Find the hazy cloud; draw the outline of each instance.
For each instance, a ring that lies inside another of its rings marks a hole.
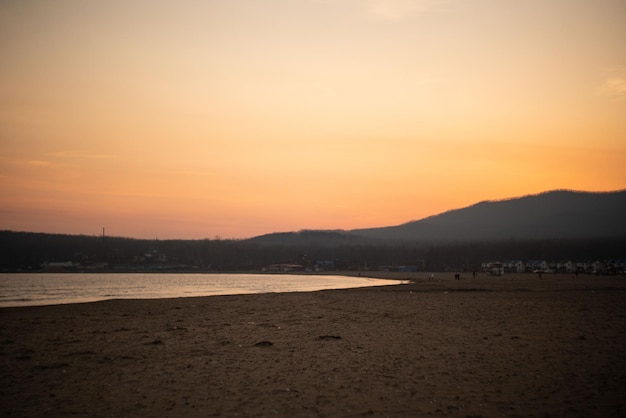
[[[25,160],[24,163],[25,164],[30,166],[41,167],[51,166],[52,164],[51,162],[42,160]]]
[[[216,175],[216,173],[212,171],[189,170],[188,170],[179,170],[175,171],[171,171],[170,173],[177,176],[180,175],[184,176],[203,177],[211,177]]]
[[[402,20],[419,13],[436,9],[448,0],[310,0],[314,3],[329,4],[349,4],[353,7],[360,9],[369,15],[377,19],[386,20]]]
[[[0,164],[4,170],[12,173],[15,168],[20,169],[25,169],[29,170],[34,169],[42,169],[55,168],[56,164],[50,161],[39,159],[5,158],[0,158]],[[14,176],[10,174],[3,173],[3,176],[8,177]]]
[[[378,18],[388,20],[401,20],[418,13],[434,9],[441,4],[442,0],[367,0],[367,4],[368,12]]]
[[[600,86],[599,91],[601,95],[606,96],[616,101],[621,101],[626,100],[626,67],[620,68],[611,70],[605,79],[603,84]]]
[[[70,163],[67,159],[98,159],[109,158],[110,156],[105,154],[101,154],[79,151],[60,151],[56,152],[52,152],[41,156],[42,158],[20,159],[22,158],[1,158],[0,161],[4,165],[20,166],[24,167],[39,168],[58,168],[67,167]]]
[[[69,158],[90,159],[102,159],[111,158],[113,155],[96,153],[88,151],[80,150],[61,150],[63,151],[58,151],[50,153],[49,155],[56,158]]]

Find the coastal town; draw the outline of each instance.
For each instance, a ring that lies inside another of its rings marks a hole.
[[[520,260],[494,261],[482,262],[479,272],[492,276],[500,276],[513,273],[529,273],[542,274],[561,273],[603,275],[626,275],[626,259],[621,260],[565,261],[531,260],[524,261]],[[148,253],[143,256],[135,258],[133,263],[110,264],[106,262],[84,263],[78,261],[44,262],[39,270],[47,272],[102,272],[106,271],[123,272],[204,272],[208,271],[199,266],[170,262],[165,255],[156,256]],[[337,266],[334,260],[315,260],[304,263],[290,262],[270,264],[253,270],[265,273],[314,273],[340,271],[346,270]],[[373,267],[367,265],[352,267],[347,270],[411,272],[429,271],[423,262],[417,265],[386,265]],[[448,268],[443,271],[462,271],[476,275],[477,271],[472,269],[452,269]]]
[[[562,273],[585,274],[608,275],[624,274],[626,270],[626,260],[581,261],[557,261],[535,260],[522,261],[520,260],[501,261],[481,263],[482,271],[488,274],[496,276],[511,273]]]

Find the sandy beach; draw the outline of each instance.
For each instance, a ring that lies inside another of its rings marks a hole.
[[[148,300],[116,300],[82,304],[0,309],[0,414],[13,417],[57,416],[136,417],[188,416],[259,417],[418,417],[427,416],[480,417],[601,417],[626,415],[626,278],[564,275],[514,275],[494,277],[464,275],[456,281],[452,274],[437,273],[433,282],[426,273],[375,274],[371,276],[413,280],[407,285],[313,292]]]

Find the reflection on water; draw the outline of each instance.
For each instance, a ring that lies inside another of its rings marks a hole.
[[[323,275],[290,275],[242,274],[140,274],[136,273],[118,274],[114,273],[100,274],[61,273],[53,274],[40,273],[34,274],[22,273],[18,274],[0,274],[0,307],[40,305],[86,302],[110,299],[142,299],[261,293],[312,291],[320,290],[401,284],[401,281],[383,280],[358,277]]]

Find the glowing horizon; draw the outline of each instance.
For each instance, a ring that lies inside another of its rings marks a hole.
[[[626,189],[626,27],[626,3],[616,0],[501,3],[493,0],[308,0],[152,2],[148,1],[92,3],[65,0],[32,4],[9,0],[0,4],[0,48],[4,56],[0,74],[0,229],[97,235],[104,226],[112,235],[139,238],[244,238],[275,232],[308,229],[350,229],[397,225],[482,201],[511,198],[553,190],[610,191]]]

